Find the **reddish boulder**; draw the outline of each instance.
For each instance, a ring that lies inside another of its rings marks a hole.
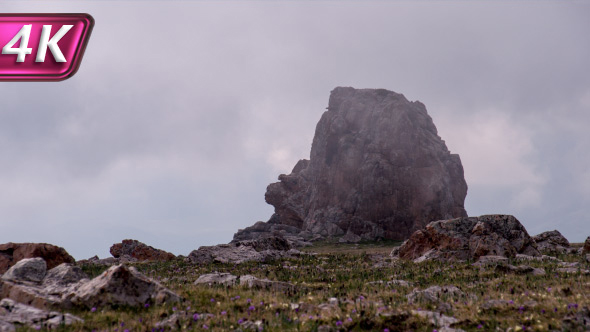
[[[125,239],[120,243],[114,244],[110,249],[110,253],[116,258],[127,255],[141,261],[167,261],[172,260],[176,257],[173,254],[159,249],[154,248],[136,240],[129,239]]]
[[[446,220],[433,221],[423,229],[417,231],[394,252],[402,259],[420,261],[431,259],[450,260],[477,260],[480,256],[491,255],[506,257],[514,257],[518,254],[536,256],[540,255],[535,243],[521,223],[514,217],[510,215],[486,215],[478,217],[468,217]]]
[[[0,244],[0,273],[4,273],[13,265],[22,259],[39,257],[45,260],[48,270],[63,263],[74,263],[75,260],[64,248],[45,243],[11,243]]]

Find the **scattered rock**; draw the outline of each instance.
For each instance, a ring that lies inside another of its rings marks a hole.
[[[270,236],[255,240],[237,241],[226,244],[222,244],[214,246],[204,246],[192,251],[188,256],[186,261],[194,264],[210,264],[214,262],[238,264],[250,261],[255,261],[260,262],[287,257],[299,256],[300,252],[292,248],[288,241],[281,237]]]
[[[474,266],[483,267],[494,266],[499,264],[503,265],[508,263],[508,258],[502,256],[492,255],[488,255],[484,256],[480,256],[476,263],[471,264]]]
[[[455,286],[432,286],[423,290],[416,289],[406,296],[409,303],[424,302],[431,303],[440,305],[440,304],[448,304],[448,303],[460,300],[464,300],[470,297],[465,293]],[[444,307],[446,312],[450,308],[446,305]]]
[[[485,302],[481,305],[480,304],[480,309],[483,311],[491,311],[498,312],[510,309],[514,306],[510,301],[501,299],[493,299]]]
[[[245,285],[250,288],[257,288],[270,289],[276,291],[289,291],[294,289],[294,285],[286,282],[274,281],[267,279],[259,279],[251,275],[244,275],[239,278],[240,282],[240,285]]]
[[[51,269],[60,264],[65,263],[73,263],[75,262],[74,258],[67,253],[63,248],[44,243],[11,243],[0,244],[0,274],[5,272],[13,265],[22,259],[39,257],[45,260],[48,269]]]
[[[555,257],[545,255],[537,256],[533,256],[521,254],[517,254],[515,257],[516,260],[525,261],[550,261],[561,262],[561,260]]]
[[[544,254],[565,254],[569,251],[570,245],[569,241],[557,230],[544,232],[533,237],[533,239],[535,242],[539,251]]]
[[[88,308],[106,306],[140,306],[150,302],[161,303],[167,302],[171,303],[180,301],[180,297],[157,282],[146,277],[137,271],[134,267],[130,267],[123,265],[118,265],[110,268],[95,278],[81,285],[72,296],[71,301],[74,305],[83,306]]]
[[[140,261],[169,261],[175,259],[176,256],[171,253],[158,249],[154,248],[136,240],[129,239],[125,239],[120,243],[114,244],[110,249],[110,253],[114,256],[112,257],[118,258],[124,255],[127,255],[136,259]]]
[[[195,285],[202,284],[214,285],[215,284],[226,285],[226,286],[235,284],[238,278],[230,273],[223,273],[215,272],[209,274],[201,275],[194,283]]]
[[[26,282],[41,283],[45,276],[47,272],[47,266],[45,260],[38,257],[34,258],[23,259],[19,261],[14,265],[7,271],[2,276],[2,280],[6,281],[19,282]]]
[[[417,311],[413,310],[412,313],[413,314],[427,319],[429,323],[437,327],[449,327],[453,324],[457,323],[458,319],[441,314],[443,313],[427,311],[421,311],[423,310]]]
[[[491,255],[507,257],[514,257],[517,253],[535,256],[540,255],[534,242],[520,222],[515,217],[508,215],[484,215],[484,216],[435,221],[428,224],[424,229],[416,231],[410,238],[403,243],[399,249],[398,254],[401,259],[422,261],[431,259],[446,260],[476,260],[482,256]]]
[[[531,274],[537,276],[542,276],[546,274],[544,269],[540,268],[534,268],[529,266],[523,265],[515,266],[507,264],[500,264],[496,266],[496,271],[502,272],[505,273],[511,273],[524,275],[525,274]]]
[[[235,240],[254,239],[264,234],[290,234],[310,240],[346,237],[344,241],[361,239],[372,240],[381,238],[402,240],[431,221],[466,216],[464,201],[467,189],[459,156],[450,153],[422,103],[408,101],[403,95],[382,89],[357,89],[346,87],[337,87],[331,92],[328,109],[322,116],[316,127],[309,160],[300,160],[289,175],[279,175],[279,182],[268,185],[265,200],[275,208],[275,212],[267,223],[259,222],[252,226],[238,231],[234,236]]]
[[[0,301],[0,331],[14,331],[14,326],[24,325],[32,327],[36,329],[44,328],[53,329],[57,328],[63,325],[70,325],[79,322],[83,322],[83,320],[71,314],[64,314],[57,312],[52,312],[39,309],[16,302],[6,298]]]

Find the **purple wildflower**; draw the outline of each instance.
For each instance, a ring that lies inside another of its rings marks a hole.
[[[209,329],[209,327],[205,324],[203,324],[202,328],[205,329]]]
[[[196,321],[199,319],[199,314],[197,313],[196,312],[193,316],[193,320]]]
[[[242,320],[244,319],[239,319],[237,323],[241,325],[244,321]]]
[[[480,323],[477,327],[477,329],[482,329],[483,327],[482,323],[481,325]]]
[[[215,299],[213,298],[212,297],[210,301],[211,303],[215,302]]]
[[[348,317],[347,320],[348,322],[352,322],[352,318]]]
[[[342,327],[343,322],[342,324],[342,320],[341,322],[340,320],[336,322],[336,326],[340,327],[341,325]]]
[[[97,310],[97,308],[96,307],[92,307],[91,310],[91,312],[96,312]]]
[[[221,314],[221,315],[225,315],[228,313],[226,311],[222,311]]]
[[[147,303],[143,306],[146,308],[149,308],[150,307],[149,303]]]
[[[256,308],[252,305],[247,309],[250,311],[254,311],[255,309]]]

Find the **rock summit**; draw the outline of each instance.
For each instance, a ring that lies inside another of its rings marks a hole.
[[[309,240],[345,238],[345,242],[365,240],[388,239],[405,240],[415,231],[424,227],[431,221],[468,216],[463,206],[467,188],[459,155],[450,153],[422,103],[409,101],[401,94],[383,89],[356,89],[349,87],[337,87],[331,93],[328,106],[316,127],[309,160],[299,160],[289,175],[281,174],[278,182],[268,185],[265,196],[266,202],[274,206],[275,212],[267,223],[259,222],[252,226],[237,232],[234,236],[234,241],[255,239],[262,235],[279,234],[287,239],[294,238]]]

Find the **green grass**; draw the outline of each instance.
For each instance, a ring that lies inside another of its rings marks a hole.
[[[425,320],[411,314],[411,310],[436,310],[435,305],[426,302],[409,304],[405,296],[415,288],[423,289],[433,285],[455,285],[465,292],[474,296],[451,302],[450,310],[445,314],[457,318],[460,322],[456,327],[468,331],[517,330],[545,331],[553,329],[561,330],[563,316],[590,305],[590,275],[556,273],[557,264],[550,262],[511,262],[545,268],[547,274],[542,276],[502,274],[492,269],[481,270],[466,263],[449,263],[429,262],[418,264],[402,261],[393,261],[386,257],[384,267],[373,267],[376,256],[388,254],[395,243],[378,242],[353,245],[347,244],[321,243],[304,250],[318,254],[265,263],[248,263],[239,265],[215,264],[204,266],[194,266],[179,260],[166,263],[139,263],[134,265],[142,272],[175,291],[185,299],[184,303],[140,308],[100,308],[95,312],[76,310],[70,312],[83,318],[86,322],[63,329],[86,331],[151,331],[155,324],[175,314],[179,316],[177,329],[191,331],[227,331],[245,327],[237,322],[259,322],[264,331],[315,331],[320,325],[329,325],[336,331],[383,330],[387,328],[391,331],[432,331],[436,328]],[[268,279],[289,282],[296,285],[296,290],[284,293],[267,290],[253,290],[238,286],[233,287],[193,285],[198,276],[212,271],[227,272],[237,275],[249,274]],[[502,299],[513,301],[508,307],[491,311],[482,310],[479,306],[491,299]],[[412,283],[411,287],[389,286],[382,284],[367,284],[372,281],[402,279]],[[318,306],[333,297],[339,298],[339,306],[330,310],[321,310]],[[590,269],[589,265],[580,256],[569,255],[564,257],[568,261],[579,261],[582,268]],[[102,269],[83,267],[88,274],[95,275]]]

